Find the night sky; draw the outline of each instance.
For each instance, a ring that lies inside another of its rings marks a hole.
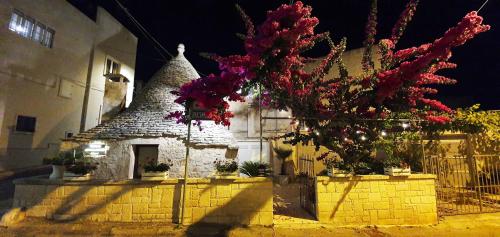
[[[257,25],[265,19],[265,12],[289,1],[259,0],[188,0],[176,1],[154,0],[143,1],[135,0],[119,0],[129,11],[170,53],[177,55],[176,46],[181,42],[186,45],[186,56],[199,72],[206,74],[218,72],[216,63],[199,56],[200,52],[216,53],[220,55],[238,54],[243,53],[242,41],[235,34],[245,32],[244,24],[234,6],[238,2]],[[475,103],[481,103],[483,109],[500,109],[500,0],[490,0],[480,13],[486,23],[492,26],[491,30],[482,34],[453,51],[451,61],[458,64],[458,68],[440,74],[457,79],[458,83],[450,86],[440,87],[440,98],[452,106],[468,106]],[[441,36],[449,27],[454,26],[468,12],[479,8],[485,0],[421,0],[414,18],[400,42],[398,48],[415,46],[432,41]],[[313,6],[313,15],[319,18],[320,23],[315,32],[330,31],[335,41],[345,36],[348,40],[348,49],[361,47],[364,39],[364,27],[369,9],[370,0],[305,0],[304,3]],[[148,80],[165,62],[161,55],[155,50],[151,42],[145,38],[113,0],[94,0],[118,19],[139,38],[136,68],[136,80]],[[407,1],[400,0],[379,0],[377,39],[388,37],[391,29]],[[325,45],[310,52],[308,56],[321,56],[327,54],[328,49]],[[84,2],[93,0],[76,0],[76,2]]]

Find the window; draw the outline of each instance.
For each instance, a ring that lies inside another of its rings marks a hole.
[[[36,122],[36,117],[32,117],[19,115],[18,117],[17,115],[16,131],[21,132],[27,132],[31,133],[35,132]]]
[[[51,48],[53,43],[53,40],[55,32],[54,30],[35,20],[25,15],[18,10],[14,10],[12,14],[11,19],[9,25],[9,30],[14,32],[23,37],[30,39],[43,45],[46,47]]]
[[[111,74],[120,74],[120,70],[121,64],[108,57],[106,60],[105,70],[104,75]]]

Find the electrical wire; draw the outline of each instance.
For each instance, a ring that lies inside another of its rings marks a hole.
[[[136,26],[143,35],[148,39],[153,42],[153,46],[158,52],[165,61],[168,59],[163,55],[162,50],[172,58],[175,57],[153,37],[131,14],[127,9],[127,8],[120,3],[119,0],[114,0],[118,6],[122,9],[129,18]],[[206,75],[195,69],[198,73],[200,75],[204,77],[206,77]]]
[[[167,59],[161,51],[165,52],[168,55],[172,58],[174,57],[171,53],[162,46],[148,31],[134,18],[131,14],[118,0],[114,0],[119,7],[123,10],[128,17],[136,26],[143,35],[148,39],[153,42],[153,46],[158,52],[165,60]]]

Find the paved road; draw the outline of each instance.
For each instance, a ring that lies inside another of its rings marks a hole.
[[[12,199],[14,195],[14,191],[15,185],[11,182],[15,179],[34,176],[44,175],[48,175],[51,171],[51,166],[40,166],[42,167],[37,167],[20,170],[15,171],[11,172],[10,171],[4,172],[0,172],[0,214],[7,209],[11,207],[12,203]]]

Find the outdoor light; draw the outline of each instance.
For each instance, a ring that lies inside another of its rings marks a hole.
[[[363,132],[361,130],[357,130],[356,133],[357,134],[361,134]]]
[[[299,125],[300,122],[297,120],[295,123],[295,125]]]
[[[362,136],[359,138],[363,141],[367,140],[367,137],[363,135],[364,136]]]
[[[319,131],[315,131],[315,133],[318,137],[320,135]]]
[[[403,130],[404,129],[409,128],[410,127],[409,123],[402,123]]]
[[[381,131],[381,136],[383,137],[387,136],[387,133],[385,131]]]
[[[348,137],[347,139],[345,136],[344,141],[348,141]]]

